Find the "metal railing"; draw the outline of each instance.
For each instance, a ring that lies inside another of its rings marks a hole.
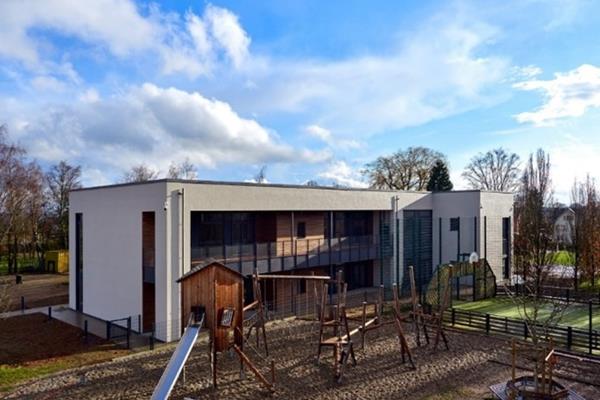
[[[244,244],[195,247],[191,249],[192,266],[210,259],[235,267],[242,271],[251,273],[255,267],[261,272],[270,272],[287,270],[295,268],[302,268],[357,261],[381,258],[382,247],[379,235],[369,235],[365,236],[353,236],[330,238],[282,240],[273,242]],[[391,240],[386,240],[383,246],[391,246]]]

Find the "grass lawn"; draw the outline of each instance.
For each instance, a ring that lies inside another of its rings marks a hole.
[[[454,302],[453,306],[457,309],[482,313],[488,313],[491,315],[516,319],[521,319],[518,309],[511,299],[504,297],[498,297],[494,298],[473,302]],[[584,329],[588,329],[588,305],[576,304],[572,303],[566,310],[560,325],[571,326],[574,328]],[[592,312],[593,317],[592,324],[594,329],[600,329],[600,306],[594,304]],[[540,318],[547,317],[550,311],[549,306],[541,312]]]

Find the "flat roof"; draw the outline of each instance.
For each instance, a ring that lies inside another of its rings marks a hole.
[[[436,193],[437,192],[405,190],[391,189],[357,188],[325,186],[311,186],[296,184],[286,184],[264,183],[226,181],[197,180],[178,179],[165,178],[161,179],[138,182],[134,182],[120,183],[87,187],[71,190],[73,192],[102,189],[124,187],[138,185],[161,183],[179,183],[188,184],[211,185],[224,185],[237,186],[260,187],[288,188],[301,189],[335,190],[344,191],[369,192],[407,193]],[[465,189],[463,190],[454,190],[447,192],[438,192],[437,193],[457,193],[476,192],[489,193],[514,194],[509,192],[494,191],[490,191],[475,189]]]

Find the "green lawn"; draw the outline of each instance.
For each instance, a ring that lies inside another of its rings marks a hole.
[[[516,319],[521,319],[518,309],[511,299],[506,297],[498,297],[474,302],[454,302],[453,307],[465,311],[472,311],[482,313],[488,313],[491,315]],[[574,328],[584,329],[588,329],[588,306],[580,304],[570,304],[566,310],[560,323],[561,325],[570,326]],[[600,306],[594,304],[592,312],[593,317],[592,324],[594,329],[600,329]],[[549,306],[541,312],[540,318],[547,317],[550,311]]]

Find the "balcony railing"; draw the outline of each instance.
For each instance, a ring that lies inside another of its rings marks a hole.
[[[191,250],[192,267],[208,260],[219,261],[245,274],[251,274],[255,268],[261,273],[284,271],[299,268],[315,267],[333,264],[376,259],[388,255],[389,251],[381,252],[382,248],[380,237],[375,235],[353,236],[326,239],[322,238],[309,239],[282,240],[274,242],[249,244],[194,247]],[[391,241],[385,239],[384,246],[388,246]]]

